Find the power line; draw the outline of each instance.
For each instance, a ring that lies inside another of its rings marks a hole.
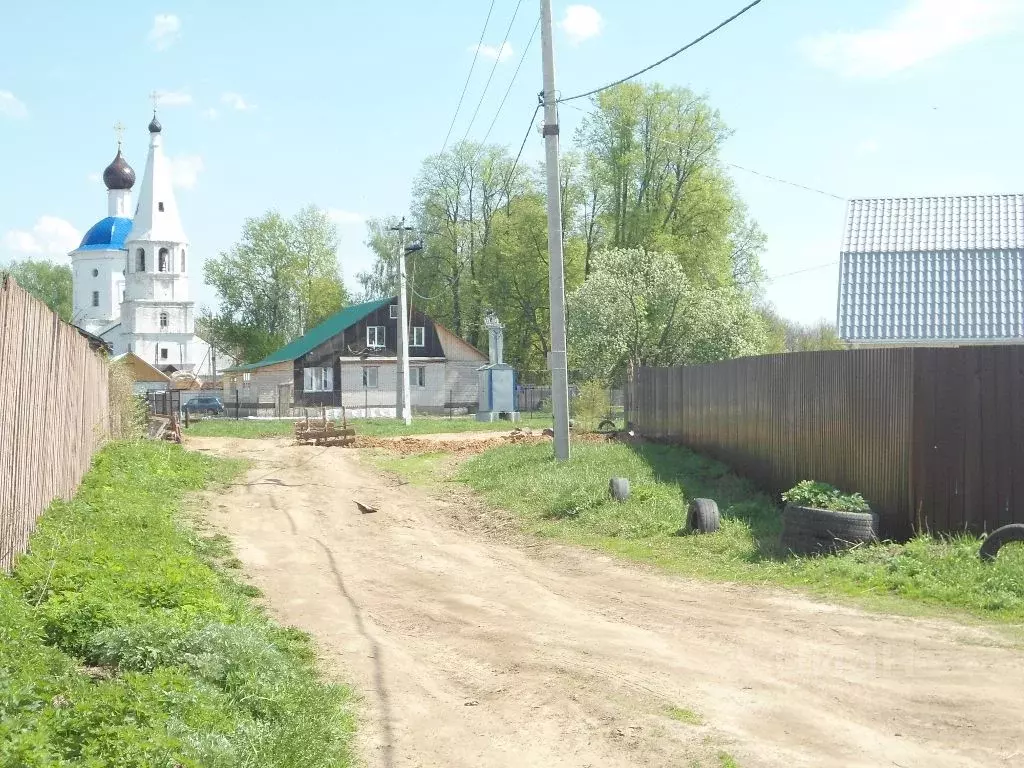
[[[830,192],[796,182],[791,181],[736,164],[725,161],[719,161],[723,165],[746,172],[777,183],[783,184],[828,197],[843,202],[847,202],[849,198]],[[600,118],[600,113],[587,110],[572,103],[564,105],[580,112],[586,116]],[[684,145],[658,137],[658,141],[671,146],[687,149],[689,148]]]
[[[779,279],[818,270],[837,265],[839,261],[834,261],[825,263],[783,274],[768,276],[764,278],[762,282],[769,283],[773,282]]]
[[[475,49],[473,59],[453,117],[444,141],[441,151],[442,154],[446,148],[459,113],[473,73],[486,32],[495,4],[495,0],[491,0],[490,5],[483,27],[478,44]]]
[[[496,52],[495,60],[468,126],[464,135],[463,142],[467,139],[477,116],[482,106],[483,102],[493,78],[506,46],[513,26],[523,0],[517,0],[517,4],[515,8],[502,42]]]
[[[487,131],[481,143],[485,144],[491,133],[511,91],[517,79],[520,70],[532,45],[540,25],[540,19],[538,18],[530,37],[523,51],[518,64],[506,91]]]
[[[754,0],[750,4],[702,35],[681,48],[648,66],[634,73],[601,87],[576,95],[559,99],[562,103],[579,99],[594,95],[635,78],[657,67],[701,42],[740,17],[759,4],[763,0]]]
[[[507,177],[505,183],[506,195],[510,197],[510,184],[518,163],[524,150],[528,138],[534,127],[534,122],[537,114],[541,107],[541,104],[538,104],[531,116],[529,124],[518,152]]]

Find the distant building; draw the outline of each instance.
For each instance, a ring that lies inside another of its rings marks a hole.
[[[293,404],[297,407],[340,406],[374,415],[393,415],[396,404],[398,320],[397,297],[345,307],[297,339],[258,362],[229,368],[224,374],[224,400],[230,411],[231,403]],[[478,369],[489,361],[487,356],[423,313],[413,309],[409,326],[411,407],[421,412],[442,411],[447,408],[475,409],[477,402]]]
[[[877,346],[999,344],[1024,342],[1024,195],[1015,195],[851,200],[841,257],[837,326],[842,339],[856,346]]]
[[[150,138],[148,156],[136,206],[132,210],[132,189],[136,181],[135,173],[122,154],[120,143],[115,157],[102,176],[108,191],[108,215],[89,229],[78,248],[70,253],[73,273],[73,323],[111,345],[116,356],[130,352],[165,374],[183,370],[209,379],[235,362],[212,348],[194,333],[195,308],[189,292],[190,246],[181,224],[172,185],[171,168],[162,148],[162,127],[155,114],[148,127]]]

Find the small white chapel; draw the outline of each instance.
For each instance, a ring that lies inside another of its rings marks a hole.
[[[200,377],[215,377],[235,362],[195,335],[195,305],[189,294],[190,245],[182,226],[172,186],[171,167],[163,152],[162,127],[155,112],[148,126],[149,138],[148,156],[134,211],[132,207],[132,192],[137,177],[124,157],[119,138],[116,156],[102,175],[108,194],[108,214],[87,231],[79,247],[70,253],[73,273],[73,323],[112,344],[115,357],[130,351],[164,373],[187,372]]]

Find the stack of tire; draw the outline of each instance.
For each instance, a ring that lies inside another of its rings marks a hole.
[[[834,553],[877,540],[877,515],[873,513],[841,512],[788,504],[783,511],[783,528],[780,542],[784,549],[798,555],[814,555]]]

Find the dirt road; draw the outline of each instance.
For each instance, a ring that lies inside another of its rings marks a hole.
[[[315,635],[333,674],[352,683],[363,696],[359,741],[367,766],[507,767],[708,766],[755,766],[862,767],[1024,766],[1024,655],[994,630],[946,622],[876,615],[818,603],[781,591],[681,580],[575,549],[519,539],[508,525],[458,495],[441,502],[379,474],[350,450],[293,446],[284,441],[192,439],[191,447],[253,460],[247,482],[210,499],[210,520],[231,534],[252,581],[265,591],[274,615]],[[376,513],[360,512],[353,500],[378,508]]]

